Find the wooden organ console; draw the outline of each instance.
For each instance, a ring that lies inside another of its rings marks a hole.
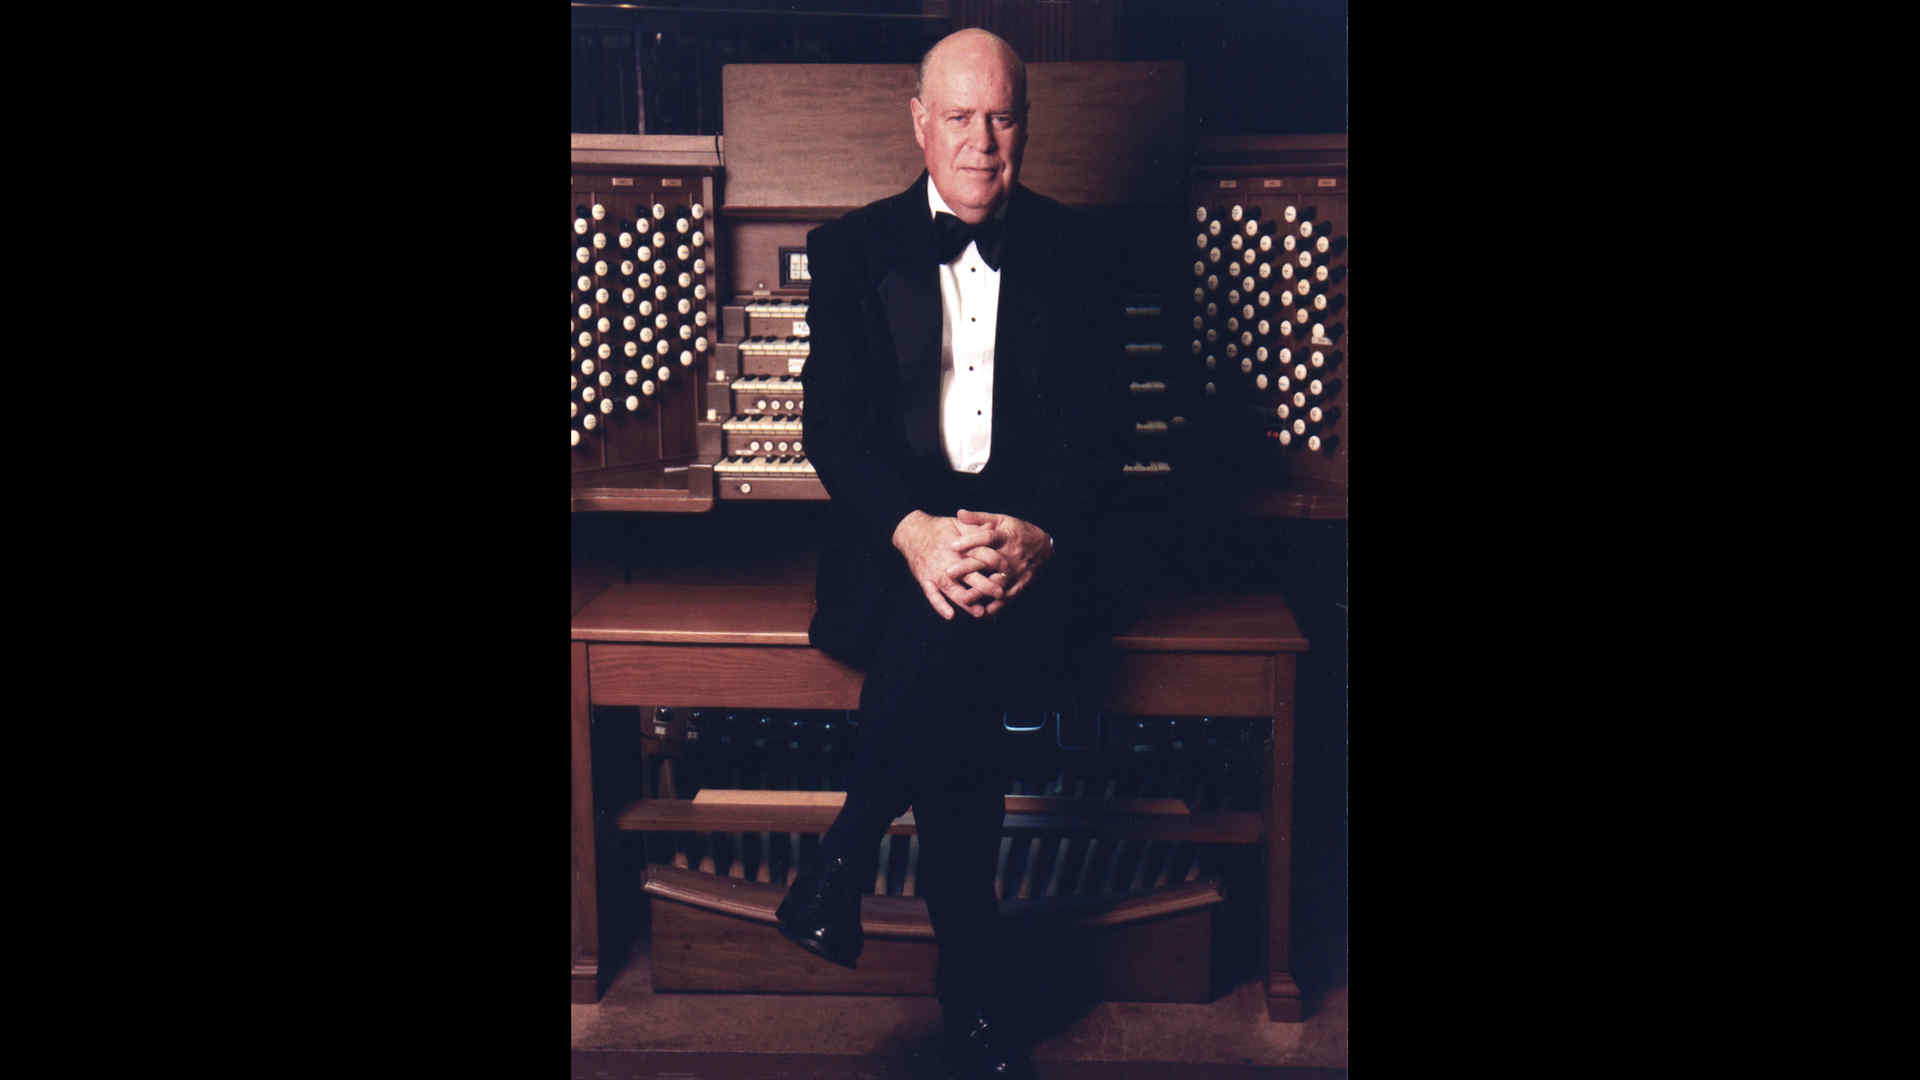
[[[666,567],[636,551],[635,533],[704,515],[729,536],[764,520],[787,552],[806,549],[807,504],[828,500],[806,457],[801,373],[808,357],[806,232],[908,185],[922,167],[906,121],[914,69],[907,65],[728,65],[722,74],[726,137],[574,136],[572,201],[574,613],[573,617],[573,1000],[596,1001],[619,963],[627,912],[651,899],[651,973],[656,990],[931,993],[932,934],[916,892],[912,813],[895,822],[864,910],[870,944],[855,972],[812,962],[777,937],[771,910],[839,806],[838,767],[852,745],[860,676],[806,646],[813,571],[804,557],[775,569]],[[1030,64],[1031,142],[1021,182],[1109,222],[1122,256],[1127,340],[1112,377],[1127,384],[1133,439],[1119,470],[1122,512],[1159,524],[1198,504],[1262,518],[1344,519],[1346,486],[1346,186],[1344,137],[1183,140],[1184,72],[1179,63]],[[1006,719],[1008,751],[1015,763],[998,885],[1004,908],[1033,953],[1082,970],[1093,996],[1127,1000],[1209,1000],[1216,955],[1260,953],[1272,1019],[1300,1019],[1303,1001],[1288,961],[1295,671],[1308,639],[1277,593],[1160,595],[1117,638],[1106,712]],[[611,558],[582,559],[578,537],[595,528],[620,532]]]
[[[599,509],[700,510],[711,504],[711,489],[697,490],[688,469],[696,456],[695,434],[702,380],[717,333],[717,248],[714,227],[719,161],[713,138],[575,136],[569,262],[572,307],[571,454],[576,510],[584,500]]]
[[[1346,423],[1349,338],[1347,332],[1347,177],[1345,136],[1207,138],[1197,147],[1190,189],[1188,292],[1185,352],[1200,382],[1209,428],[1220,440],[1214,459],[1251,507],[1309,518],[1345,518],[1347,487]]]

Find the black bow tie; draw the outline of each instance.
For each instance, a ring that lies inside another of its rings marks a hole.
[[[934,217],[935,235],[935,255],[938,262],[944,264],[950,262],[965,250],[969,242],[977,243],[981,258],[991,269],[999,271],[1006,238],[1006,231],[1002,220],[991,217],[977,225],[969,225],[950,213],[937,212]]]

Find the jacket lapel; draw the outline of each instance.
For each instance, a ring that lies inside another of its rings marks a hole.
[[[930,259],[934,239],[925,186],[929,181],[924,171],[919,180],[894,201],[888,224],[893,234],[881,249],[892,253],[892,263],[878,281],[877,292],[895,349],[901,407],[909,449],[915,456],[942,453],[939,431],[940,338],[942,313],[936,265]]]
[[[994,417],[991,455],[999,463],[1015,446],[1027,411],[1040,405],[1039,398],[1044,332],[1042,322],[1046,309],[1043,299],[1048,254],[1033,235],[1033,220],[1022,220],[1025,189],[1016,186],[1010,201],[1007,220],[1008,233],[1001,271],[994,359]]]

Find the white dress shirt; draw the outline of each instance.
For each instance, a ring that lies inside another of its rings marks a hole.
[[[987,265],[972,241],[953,261],[938,267],[942,306],[940,403],[942,440],[948,461],[955,472],[980,473],[987,464],[991,447],[994,349],[1001,273]],[[930,215],[952,211],[930,178],[927,187]]]

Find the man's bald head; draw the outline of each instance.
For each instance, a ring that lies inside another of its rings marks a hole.
[[[1026,81],[1024,64],[1003,39],[981,29],[966,29],[947,36],[928,51],[921,64],[919,85],[909,107],[916,141],[920,144],[931,182],[957,216],[970,223],[979,223],[1005,203],[1016,182],[1026,140]]]
[[[918,68],[915,97],[924,99],[930,69],[937,64],[951,60],[976,63],[986,57],[996,57],[1008,72],[1016,91],[1019,109],[1025,112],[1027,83],[1025,63],[1005,40],[984,29],[970,28],[954,32],[933,45],[923,56]]]

